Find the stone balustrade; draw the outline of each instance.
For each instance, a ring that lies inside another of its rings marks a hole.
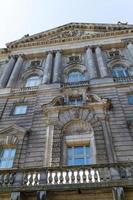
[[[117,82],[119,83],[120,82],[133,82],[133,76],[128,76],[124,77],[113,77],[114,82],[118,83]]]
[[[132,186],[133,178],[133,163],[120,163],[118,164],[110,164],[92,165],[68,167],[46,168],[17,169],[5,170],[0,170],[0,191],[20,190],[27,191],[30,189],[35,191],[40,190],[44,187],[44,188],[51,189],[65,189],[70,188],[70,184],[74,188],[78,188],[79,186],[83,188],[87,188],[104,187],[109,186],[114,187],[118,185],[116,184],[121,184],[121,186],[126,186],[131,184]]]

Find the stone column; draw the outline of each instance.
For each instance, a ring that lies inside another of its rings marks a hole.
[[[53,83],[59,83],[61,80],[61,76],[62,68],[61,70],[62,65],[61,67],[62,62],[61,53],[60,51],[57,51],[55,57],[54,65],[53,74]]]
[[[95,64],[93,55],[92,50],[89,46],[86,51],[86,60],[88,71],[88,78],[91,79],[98,77],[97,76],[97,72]]]
[[[124,190],[123,187],[114,187],[112,190],[113,196],[113,200],[125,200]]]
[[[18,58],[13,70],[10,77],[8,82],[7,87],[12,87],[13,85],[13,83],[14,85],[17,79],[22,66],[23,60],[22,56],[20,55]]]
[[[105,77],[109,76],[108,75],[107,67],[104,61],[101,49],[100,47],[97,47],[95,51],[98,65],[99,67],[100,74],[102,78]]]
[[[16,61],[15,57],[11,56],[11,57],[8,63],[6,65],[5,63],[5,68],[3,73],[0,79],[0,87],[3,88],[1,87],[6,87],[6,85],[8,81],[14,66]]]
[[[43,79],[42,83],[46,84],[44,83],[50,83],[51,80],[52,70],[53,56],[51,52],[49,52],[46,59],[46,62],[43,62],[43,70],[44,68],[43,75]]]
[[[133,57],[133,44],[130,42],[127,46],[128,49],[132,57]]]
[[[11,195],[11,199],[9,200],[23,200],[26,199],[22,196],[21,192],[12,192]]]
[[[47,192],[45,191],[38,191],[37,194],[37,200],[46,200],[47,198]]]

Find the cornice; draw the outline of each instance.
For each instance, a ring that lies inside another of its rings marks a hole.
[[[11,43],[8,47],[9,50],[16,50],[22,48],[33,47],[38,46],[49,45],[62,44],[70,42],[72,43],[73,42],[82,41],[80,42],[85,41],[100,39],[115,37],[117,36],[133,34],[133,28],[131,29],[130,29],[115,31],[101,33],[98,33],[94,35],[93,34],[88,35],[74,36],[76,37],[61,38],[57,39],[47,40],[47,37],[46,40],[34,41],[30,42],[32,41],[28,41],[21,43],[21,42],[17,44],[18,43]]]

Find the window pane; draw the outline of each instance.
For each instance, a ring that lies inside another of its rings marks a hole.
[[[85,80],[85,78],[83,74],[77,71],[69,73],[68,78],[68,82],[74,82],[81,81]]]
[[[77,158],[79,159],[75,159],[75,165],[84,165],[85,164],[84,159],[85,158]]]
[[[133,105],[133,95],[129,95],[131,96],[128,96],[128,103],[131,105]]]
[[[16,149],[11,149],[10,157],[13,158],[15,157]]]
[[[20,114],[25,114],[27,110],[27,105],[19,105],[15,107],[14,114],[17,114],[15,115]]]
[[[37,86],[40,84],[41,80],[39,76],[33,76],[29,78],[28,78],[26,83],[26,87],[30,87]]]
[[[2,158],[5,159],[5,158],[9,158],[11,149],[4,149]]]
[[[71,166],[75,164],[74,163],[73,160],[68,160],[67,163],[67,165]]]
[[[84,152],[84,151],[83,147],[74,147],[74,154],[83,154]]]
[[[85,147],[86,154],[87,156],[90,155],[90,147],[88,146]]]
[[[9,168],[11,168],[13,165],[13,160],[8,160],[7,163],[6,167]]]
[[[72,157],[72,153],[73,149],[72,148],[68,148],[67,151],[68,159],[70,157],[71,158]]]
[[[16,149],[7,148],[9,149],[5,149],[1,150],[4,152],[1,154],[0,161],[0,168],[11,168],[13,166],[14,156],[15,158]]]
[[[67,152],[67,164],[70,165],[82,165],[91,164],[92,162],[90,155],[90,146],[72,146],[74,147],[69,147],[67,150],[68,154]]]
[[[91,158],[87,158],[85,162],[85,164],[89,164],[87,165],[92,164],[92,159]]]
[[[6,168],[6,161],[0,161],[0,168]]]

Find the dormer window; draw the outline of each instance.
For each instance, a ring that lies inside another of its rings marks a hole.
[[[71,82],[75,82],[84,81],[85,79],[84,75],[80,72],[78,71],[73,71],[69,73],[68,76],[68,80],[66,81]]]
[[[27,79],[25,87],[32,87],[40,85],[41,81],[40,77],[36,75],[34,76],[32,76]]]

